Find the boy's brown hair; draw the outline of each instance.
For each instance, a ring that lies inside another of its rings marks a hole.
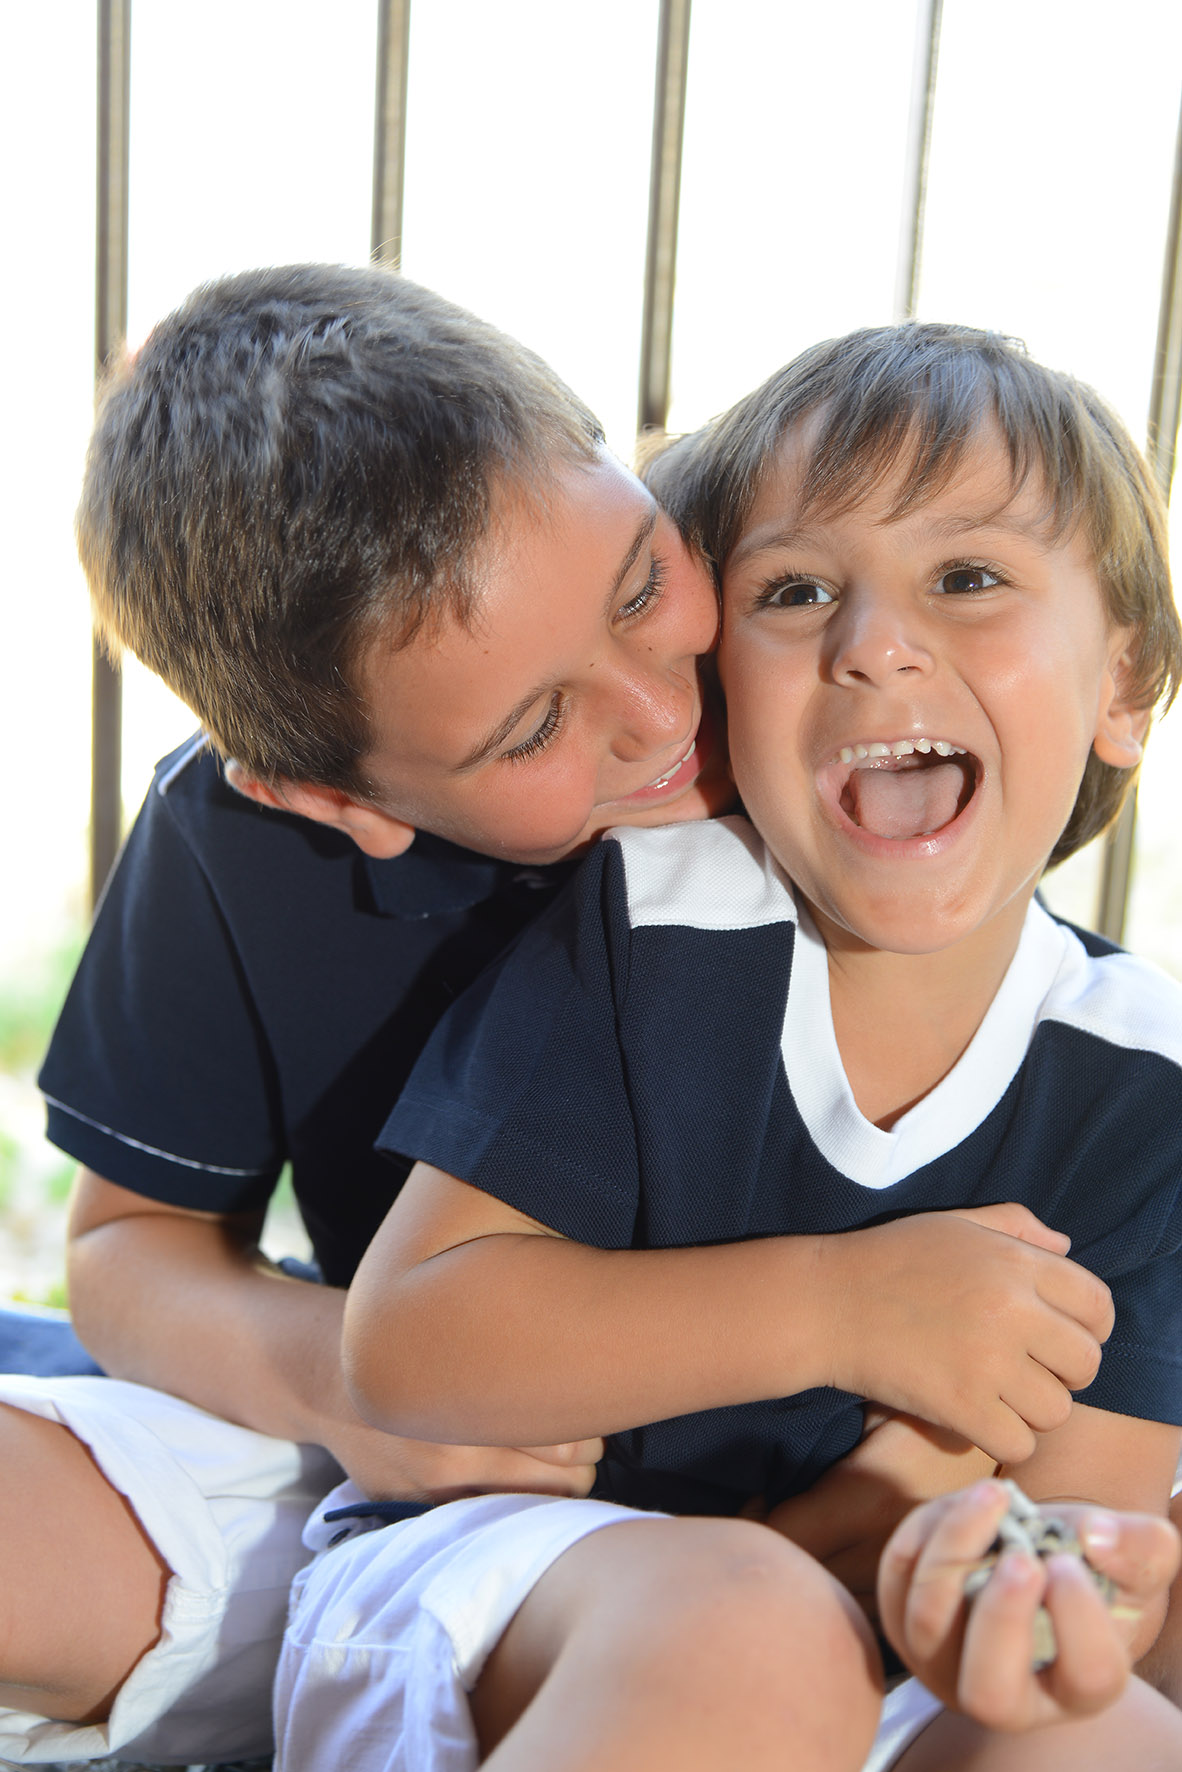
[[[1182,679],[1182,634],[1171,588],[1164,501],[1150,470],[1119,419],[1088,386],[1033,362],[1019,341],[956,325],[909,322],[861,331],[811,348],[702,430],[679,439],[649,461],[643,476],[687,536],[721,572],[784,435],[809,415],[814,419],[802,491],[803,508],[836,511],[852,506],[901,462],[906,469],[894,516],[919,507],[947,483],[986,422],[996,425],[1009,454],[1014,492],[1033,476],[1047,491],[1051,532],[1057,540],[1078,530],[1089,546],[1110,619],[1131,629],[1129,698],[1139,708],[1168,707]],[[1135,773],[1105,764],[1091,754],[1072,815],[1049,860],[1053,866],[1090,840],[1114,818]]]
[[[101,631],[111,649],[128,646],[193,709],[219,749],[266,782],[287,778],[369,795],[362,765],[369,739],[367,711],[357,685],[363,656],[378,637],[400,644],[445,610],[469,616],[469,557],[487,530],[497,489],[535,476],[544,487],[553,458],[590,459],[603,440],[598,422],[541,360],[506,336],[415,283],[383,269],[304,265],[246,273],[203,285],[113,369],[101,394],[77,520],[78,542]]]

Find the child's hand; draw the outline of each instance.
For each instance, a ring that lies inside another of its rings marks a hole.
[[[1098,1369],[1102,1344],[1112,1330],[1113,1308],[1106,1285],[1066,1256],[1069,1240],[1044,1226],[1024,1207],[1010,1204],[959,1212],[927,1213],[821,1239],[829,1286],[832,1383],[960,1434],[998,1463],[1019,1464],[1033,1453],[1036,1434],[1062,1426],[1071,1413],[1071,1391],[1087,1387]]]
[[[597,1462],[603,1455],[603,1440],[585,1440],[547,1447],[505,1448],[437,1444],[390,1435],[369,1427],[359,1427],[351,1433],[338,1435],[330,1451],[362,1492],[374,1500],[423,1500],[436,1504],[480,1493],[523,1492],[582,1498],[588,1494],[595,1480]]]
[[[1160,1600],[1179,1562],[1179,1536],[1163,1518],[1056,1503],[1053,1512],[1074,1526],[1090,1564],[1113,1579],[1119,1592],[1111,1609],[1077,1557],[1061,1554],[1044,1563],[1023,1553],[1006,1553],[971,1606],[964,1598],[965,1576],[990,1549],[1008,1502],[1007,1491],[996,1482],[982,1482],[969,1489],[927,1504],[909,1515],[886,1546],[880,1567],[878,1593],[882,1628],[906,1664],[946,1705],[993,1729],[1015,1731],[1099,1711],[1120,1695],[1130,1670],[1130,1644],[1143,1611]],[[1050,1613],[1058,1649],[1055,1660],[1040,1672],[1033,1671],[1035,1616],[1041,1603]]]

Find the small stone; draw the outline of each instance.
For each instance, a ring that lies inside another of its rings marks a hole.
[[[1053,1516],[1045,1516],[1011,1479],[1003,1481],[1010,1496],[1010,1507],[999,1523],[998,1534],[986,1555],[970,1572],[965,1582],[965,1596],[971,1600],[987,1583],[1000,1557],[1006,1550],[1019,1549],[1044,1560],[1059,1554],[1074,1555],[1083,1563],[1109,1606],[1113,1605],[1118,1591],[1111,1579],[1088,1565],[1078,1538],[1067,1522]],[[1039,1671],[1055,1661],[1057,1649],[1051,1616],[1041,1605],[1034,1621],[1033,1670]]]

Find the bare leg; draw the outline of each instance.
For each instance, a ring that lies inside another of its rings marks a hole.
[[[157,1638],[168,1572],[123,1497],[108,1483],[81,1442],[64,1427],[8,1405],[0,1405],[0,1541],[4,1579],[0,1586],[0,1703],[66,1721],[104,1721],[119,1685]]]
[[[471,1704],[488,1772],[650,1772],[672,1766],[680,1772],[784,1772],[858,1772],[873,1739],[882,1698],[878,1659],[866,1626],[850,1598],[815,1562],[777,1535],[744,1520],[658,1519],[611,1525],[579,1541],[555,1563],[521,1606],[482,1672]]]
[[[1015,1735],[986,1730],[962,1716],[942,1712],[899,1758],[894,1772],[1115,1772],[1126,1767],[1141,1772],[1176,1772],[1182,1764],[1182,1714],[1143,1682],[1133,1678],[1118,1701],[1096,1716]]]
[[[1171,1589],[1166,1620],[1155,1643],[1138,1665],[1138,1673],[1177,1706],[1182,1707],[1182,1572],[1180,1572]],[[1170,1516],[1174,1524],[1182,1532],[1182,1494],[1178,1494],[1171,1503]]]

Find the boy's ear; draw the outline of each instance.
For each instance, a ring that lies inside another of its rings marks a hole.
[[[415,828],[367,802],[356,800],[341,790],[310,783],[281,780],[276,783],[263,782],[232,759],[223,766],[226,779],[235,790],[259,804],[294,813],[343,832],[367,855],[377,859],[390,859],[404,853],[414,840]]]
[[[1127,628],[1114,635],[1102,691],[1093,749],[1102,762],[1118,768],[1131,769],[1140,763],[1151,717],[1151,710],[1134,704],[1130,698],[1133,674]]]

